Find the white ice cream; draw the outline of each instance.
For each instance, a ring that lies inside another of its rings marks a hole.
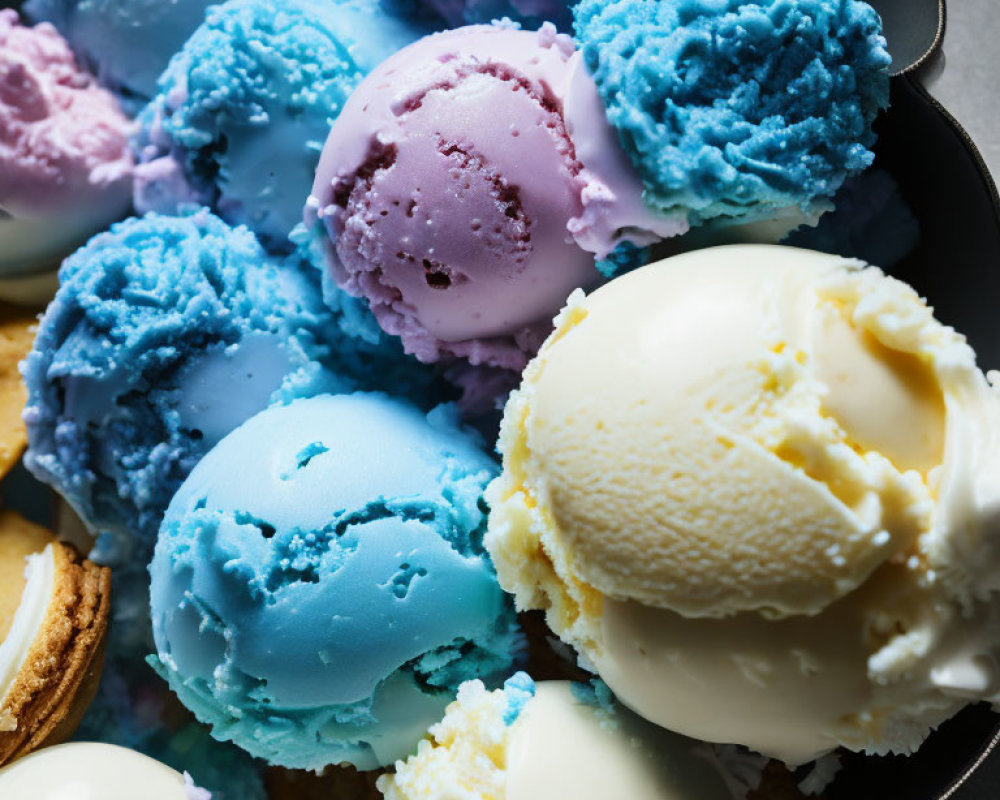
[[[874,752],[911,752],[934,727],[972,699],[1000,700],[1000,396],[979,369],[964,338],[939,322],[912,289],[872,268],[837,257],[777,246],[736,246],[697,251],[642,268],[570,303],[506,407],[500,443],[505,470],[486,492],[492,508],[487,542],[503,586],[514,593],[520,608],[545,608],[552,629],[584,655],[623,702],[660,725],[699,739],[743,744],[794,765],[841,746]]]
[[[396,773],[378,779],[387,800],[536,800],[540,798],[572,798],[576,800],[607,800],[612,797],[633,800],[730,800],[731,796],[717,758],[708,746],[651,725],[615,704],[600,704],[588,687],[558,680],[533,684],[534,695],[525,701],[511,698],[510,688],[488,692],[480,681],[468,681],[460,687],[457,700],[449,706],[444,719],[430,729],[430,738],[421,742],[417,755],[396,763]]]
[[[12,800],[148,800],[202,800],[207,794],[187,784],[184,776],[152,758],[122,747],[100,743],[71,743],[37,750],[0,770],[0,797]]]

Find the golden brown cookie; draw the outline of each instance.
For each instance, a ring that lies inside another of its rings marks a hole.
[[[110,593],[110,571],[85,560],[73,547],[59,542],[49,532],[9,510],[1,510],[0,519],[0,587],[0,631],[3,635],[0,655],[0,766],[45,744],[59,743],[71,734],[97,689],[108,622]],[[32,557],[32,579],[25,580],[27,557]]]
[[[37,321],[32,313],[24,309],[0,303],[0,477],[6,474],[16,463],[27,444],[27,434],[21,416],[27,397],[27,392],[18,370],[18,363],[30,352],[34,339]]]

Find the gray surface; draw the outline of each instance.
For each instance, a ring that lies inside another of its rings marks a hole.
[[[995,180],[1000,181],[1000,65],[1000,0],[948,0],[946,29],[941,56],[919,69],[917,76],[929,91],[951,113],[967,132],[983,156]]]
[[[893,75],[905,72],[924,61],[940,37],[942,11],[941,0],[868,0],[882,18],[883,33],[886,38],[892,59],[891,71]]]

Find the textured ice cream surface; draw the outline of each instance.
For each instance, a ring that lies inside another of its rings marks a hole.
[[[534,682],[524,673],[516,673],[500,690],[488,691],[480,681],[464,682],[442,720],[430,728],[429,737],[421,742],[416,755],[397,763],[395,774],[380,777],[378,784],[388,800],[415,800],[427,798],[462,797],[471,800],[534,800],[541,797],[572,797],[581,800],[601,800],[614,796],[640,800],[728,800],[732,797],[709,747],[653,726],[614,703],[604,686],[598,693],[590,686],[562,681]]]
[[[481,492],[497,469],[476,435],[458,427],[454,415],[443,406],[426,415],[407,402],[375,393],[310,398],[268,410],[248,420],[204,457],[175,496],[164,519],[151,568],[153,628],[158,654],[155,665],[184,703],[222,739],[228,739],[275,765],[313,769],[345,761],[369,770],[409,754],[461,681],[478,676],[490,681],[508,675],[522,642],[508,598],[500,589],[482,543],[487,518]]]
[[[104,800],[131,800],[137,796],[148,800],[211,800],[211,795],[194,785],[189,777],[137,752],[113,745],[91,742],[79,742],[50,747],[26,756],[0,771],[0,793],[9,798],[34,798],[38,800],[56,800],[60,798],[100,798]]]
[[[477,364],[520,370],[550,329],[552,317],[572,289],[600,282],[593,256],[605,257],[623,240],[643,245],[684,228],[676,219],[652,216],[642,205],[639,184],[604,117],[600,99],[570,39],[548,24],[535,33],[499,25],[462,28],[423,38],[382,63],[354,92],[330,131],[306,211],[307,224],[321,220],[330,239],[327,261],[337,282],[353,295],[366,297],[383,329],[400,336],[406,349],[424,362],[457,356]]]
[[[117,534],[116,542],[138,537],[140,550],[151,547],[163,513],[174,492],[203,454],[232,429],[268,404],[317,393],[379,387],[417,393],[428,386],[418,365],[405,363],[396,343],[373,335],[349,297],[338,308],[322,299],[317,270],[294,255],[282,259],[270,258],[247,228],[232,228],[203,209],[185,217],[147,216],[126,221],[99,235],[63,263],[60,290],[44,315],[23,372],[29,395],[25,415],[30,442],[25,462],[35,475],[61,492],[95,534]]]
[[[69,42],[83,63],[98,76],[101,83],[120,95],[126,104],[133,105],[155,95],[157,79],[171,58],[204,19],[206,9],[213,0],[27,0],[23,10],[31,19],[51,22]]]
[[[809,214],[824,208],[847,176],[860,172],[872,162],[872,120],[888,103],[888,56],[877,12],[859,0],[769,0],[757,3],[730,0],[708,3],[697,0],[584,0],[574,8],[575,28],[588,69],[597,83],[610,120],[643,179],[646,203],[663,213],[684,213],[693,225],[701,222],[752,221],[794,208]]]
[[[0,275],[9,276],[56,268],[60,259],[104,226],[128,213],[131,192],[132,158],[128,140],[128,122],[112,97],[78,66],[65,40],[48,23],[30,27],[19,25],[17,11],[0,8]]]
[[[995,572],[1000,401],[962,336],[938,322],[912,289],[859,262],[791,248],[742,246],[701,250],[642,268],[585,297],[574,296],[506,407],[500,442],[505,470],[486,492],[492,507],[487,541],[503,586],[514,593],[519,608],[546,608],[549,625],[591,663],[623,702],[658,724],[708,741],[740,743],[794,765],[839,746],[874,752],[911,752],[931,729],[972,699],[995,699],[1000,683],[994,664],[1000,648]]]
[[[504,18],[508,18],[526,27],[536,27],[545,22],[552,22],[561,30],[569,33],[572,21],[570,0],[383,0],[387,4],[403,13],[423,15],[434,15],[442,20],[450,27],[458,27],[471,24],[483,24]]]
[[[277,5],[263,0],[232,0],[213,9],[172,60],[160,79],[155,97],[142,113],[135,201],[138,210],[170,213],[192,202],[208,205],[229,222],[249,225],[270,248],[287,249],[289,232],[301,221],[301,212],[329,126],[363,76],[379,62],[426,31],[422,26],[386,13],[376,0],[290,0]]]

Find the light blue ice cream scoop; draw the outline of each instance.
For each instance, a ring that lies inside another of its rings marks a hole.
[[[173,55],[204,19],[206,9],[215,0],[28,0],[24,5],[24,10],[29,19],[50,21],[70,43],[81,59],[96,73],[103,84],[116,91],[129,106],[148,99],[155,94],[157,79]]]
[[[142,129],[137,141],[139,161],[134,192],[137,210],[171,213],[189,203],[204,203],[232,223],[247,224],[270,249],[287,249],[289,232],[300,222],[318,160],[331,123],[356,85],[377,63],[431,30],[423,21],[386,12],[377,0],[232,0],[210,9],[204,23],[191,35],[163,73],[154,99],[139,116]]]
[[[499,587],[482,543],[488,513],[481,492],[498,470],[474,433],[459,428],[449,406],[425,414],[408,402],[377,393],[306,398],[259,413],[225,438],[196,466],[171,503],[161,528],[151,568],[151,609],[158,656],[151,661],[186,705],[222,739],[228,739],[275,765],[312,769],[347,761],[364,770],[387,764],[411,752],[462,681],[476,676],[495,683],[509,675],[522,642],[509,599]]]
[[[152,214],[120,223],[94,238],[63,263],[60,289],[43,317],[24,372],[29,397],[25,412],[29,440],[26,464],[34,474],[60,492],[106,545],[123,546],[123,552],[95,554],[115,566],[132,557],[148,559],[166,505],[196,462],[224,435],[267,405],[320,393],[379,388],[417,395],[431,384],[427,369],[403,355],[399,345],[382,332],[358,302],[328,287],[325,303],[318,270],[294,254],[284,258],[270,257],[247,228],[230,226],[204,209],[188,216],[170,217]]]

